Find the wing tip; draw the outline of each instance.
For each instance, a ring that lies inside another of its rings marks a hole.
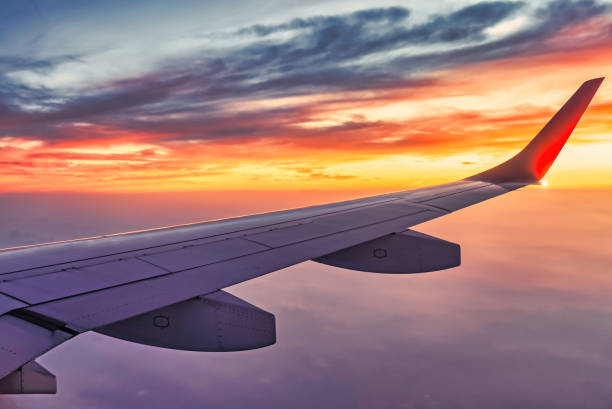
[[[596,82],[600,84],[606,77],[604,76],[595,78],[585,81],[585,83],[583,84],[591,83],[591,82],[595,83]]]
[[[531,184],[536,183],[543,178],[563,147],[574,128],[591,101],[605,77],[599,77],[585,81],[563,106],[531,141],[523,150],[507,161],[495,167],[466,179],[485,181],[494,183],[499,182],[520,181]]]
[[[580,88],[588,88],[593,87],[596,91],[604,80],[606,78],[602,76],[603,77],[594,78],[586,81],[582,84]]]

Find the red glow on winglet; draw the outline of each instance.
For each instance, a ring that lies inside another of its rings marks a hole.
[[[563,147],[589,104],[604,78],[603,77],[586,81],[523,150],[507,161],[493,168],[469,178],[471,180],[477,180],[497,183],[502,182],[516,181],[532,183],[541,179],[547,172]]]

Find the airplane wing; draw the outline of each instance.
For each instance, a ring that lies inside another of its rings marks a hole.
[[[319,206],[135,232],[0,250],[0,393],[55,393],[55,377],[33,360],[50,349],[83,332],[92,330],[114,337],[167,348],[204,351],[230,351],[257,348],[275,343],[275,316],[221,290],[226,287],[308,260],[351,269],[381,273],[417,273],[454,267],[460,264],[459,245],[409,230],[412,226],[539,181],[550,167],[593,97],[603,78],[586,81],[527,146],[514,157],[494,168],[457,182]]]

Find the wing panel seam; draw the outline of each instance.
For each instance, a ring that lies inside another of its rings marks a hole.
[[[145,254],[143,255],[141,255],[134,257],[136,259],[143,262],[158,268],[162,270],[168,272],[166,273],[171,273],[171,271],[159,265],[148,260],[143,259],[140,257],[145,256],[147,255]],[[158,277],[159,276],[155,276],[151,277],[145,278],[146,279]],[[166,274],[162,274],[162,276],[164,275]]]
[[[3,292],[0,292],[0,294],[13,299],[17,301],[21,302],[28,305],[33,305],[13,295],[7,294]]]
[[[490,183],[482,182],[487,184],[481,185],[476,187],[464,189],[450,193],[440,194],[440,195],[424,199],[417,201],[412,201],[409,199],[405,199],[412,203],[417,203],[419,204],[427,201],[432,200],[438,199],[454,195],[463,193],[480,189],[494,185],[494,184]]]

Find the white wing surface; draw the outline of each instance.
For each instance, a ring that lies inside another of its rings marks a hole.
[[[538,181],[550,167],[603,80],[599,78],[585,82],[525,149],[503,164],[465,180],[433,187],[399,192],[327,205],[151,230],[0,250],[0,393],[54,393],[55,378],[32,360],[55,346],[85,331],[94,330],[115,337],[169,348],[214,351],[241,350],[269,345],[275,341],[274,316],[220,290],[226,287],[308,260],[354,269],[382,273],[411,273],[437,270],[457,266],[460,261],[458,245],[411,231],[410,227]]]

